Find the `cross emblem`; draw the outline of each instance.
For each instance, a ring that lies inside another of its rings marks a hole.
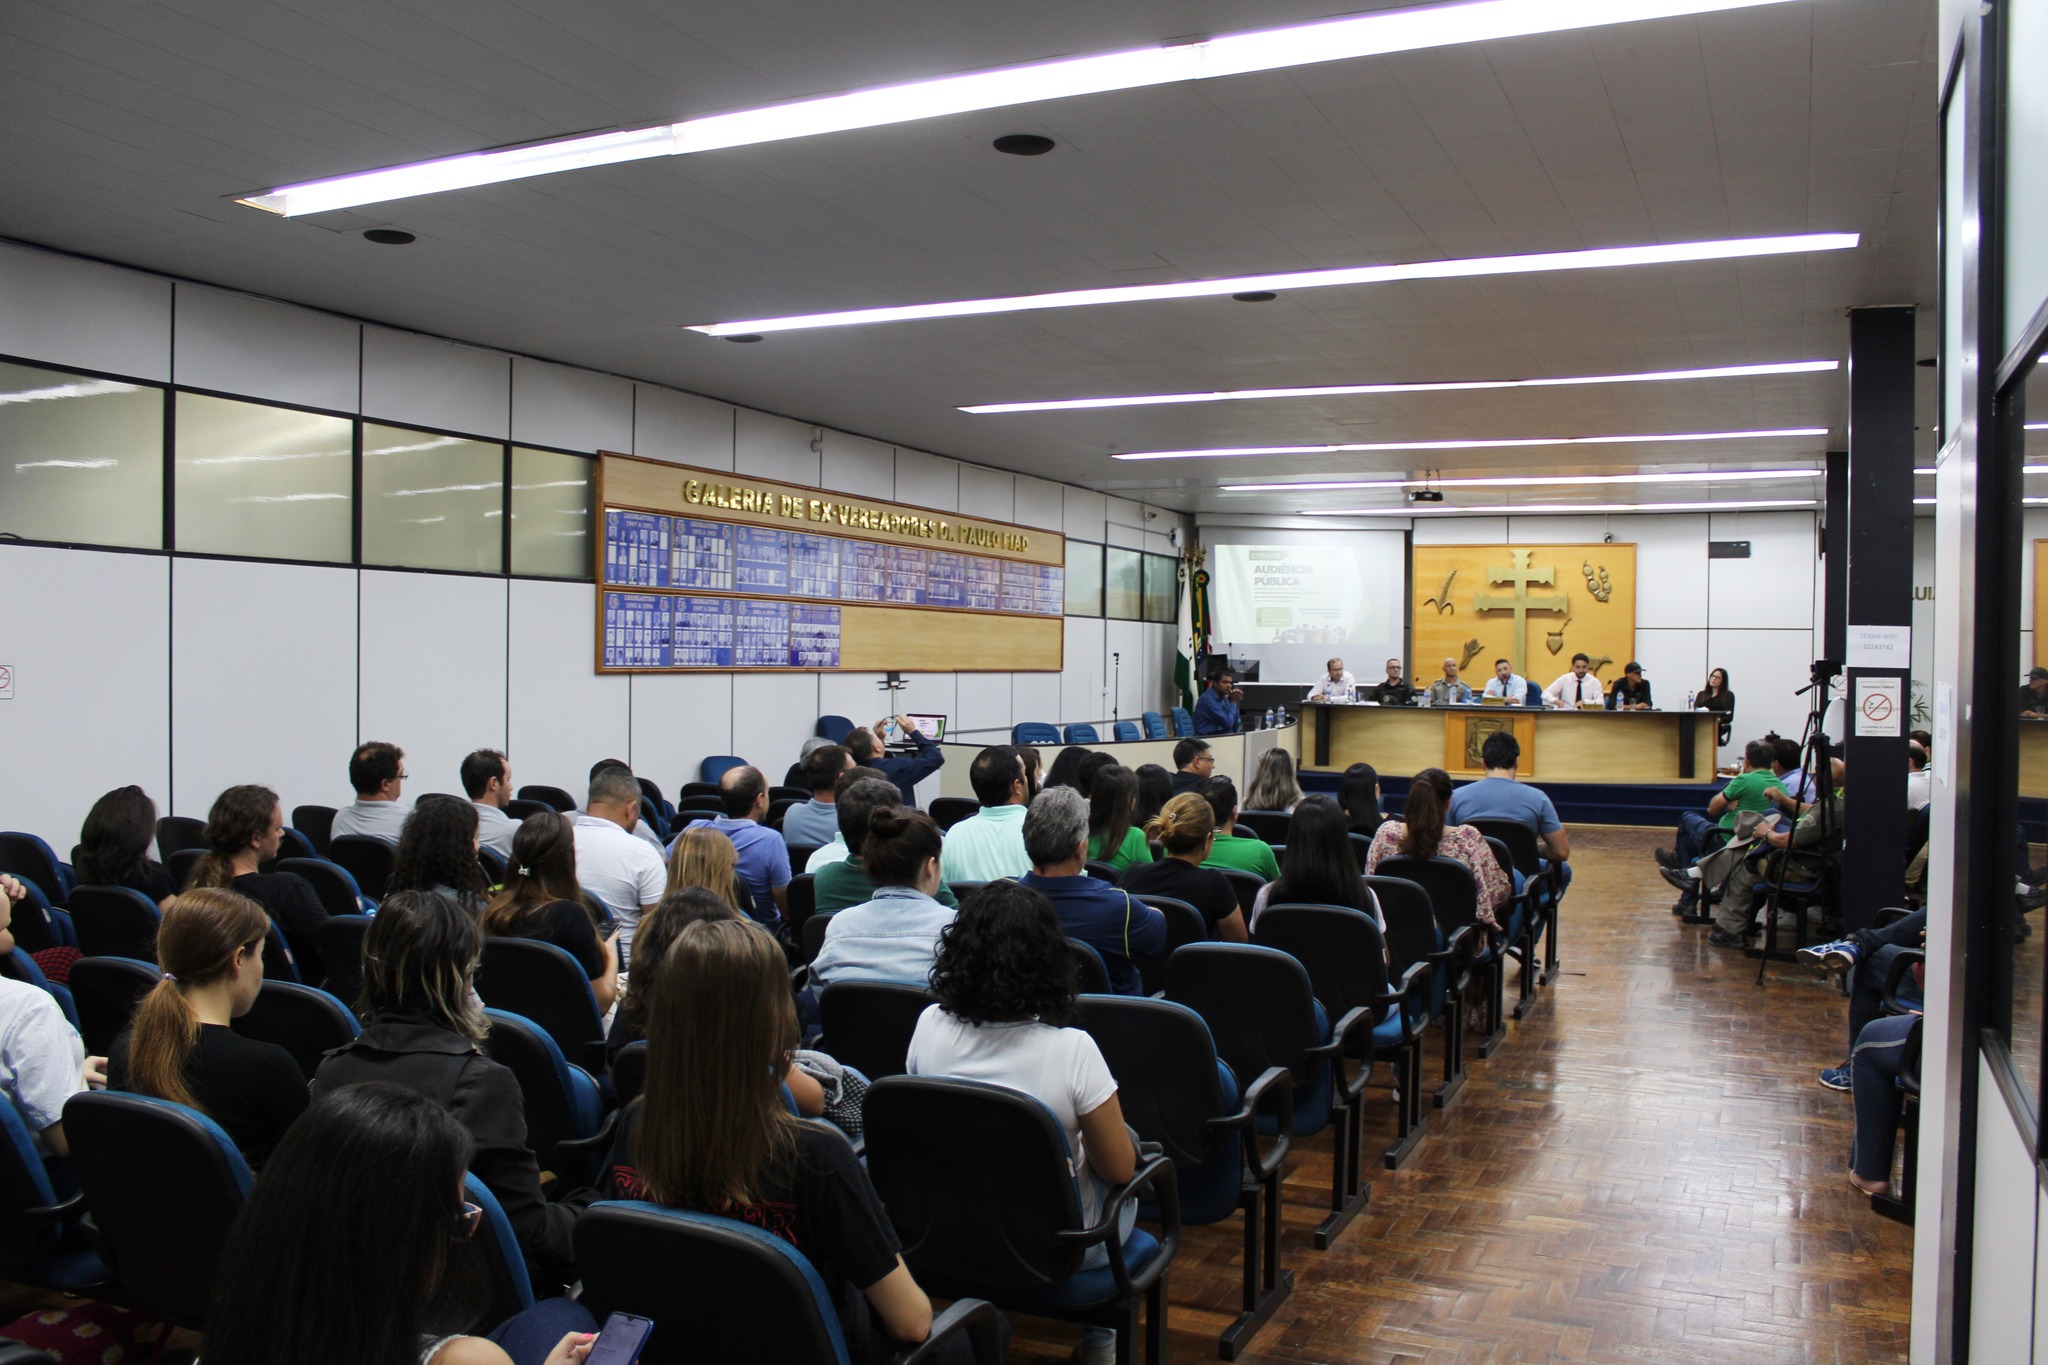
[[[1514,619],[1510,650],[1510,662],[1515,674],[1523,676],[1527,616],[1531,612],[1563,613],[1568,609],[1568,599],[1564,594],[1533,596],[1528,592],[1531,585],[1553,587],[1556,574],[1555,566],[1538,570],[1529,566],[1532,550],[1511,550],[1512,563],[1507,566],[1490,566],[1487,571],[1488,583],[1513,583],[1513,595],[1475,594],[1474,605],[1477,611],[1512,611]]]

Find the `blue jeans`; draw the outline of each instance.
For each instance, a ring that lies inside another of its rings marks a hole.
[[[1865,1182],[1890,1181],[1895,1143],[1905,1097],[1898,1083],[1908,1037],[1920,1022],[1919,1016],[1885,1016],[1869,1023],[1858,1037],[1850,1061],[1856,1124],[1852,1170]]]
[[[1847,936],[1861,951],[1850,978],[1849,1037],[1852,1049],[1861,1036],[1863,1029],[1883,1015],[1883,990],[1900,950],[1922,947],[1927,913],[1920,909],[1881,928],[1857,930]],[[1902,999],[1910,1004],[1915,993],[1909,980],[1901,986]]]
[[[570,1332],[593,1333],[598,1329],[591,1314],[582,1304],[564,1297],[537,1300],[531,1307],[508,1319],[488,1335],[489,1339],[500,1346],[516,1365],[542,1365],[561,1339]]]

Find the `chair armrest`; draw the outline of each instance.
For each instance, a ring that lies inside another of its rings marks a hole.
[[[1279,1169],[1291,1149],[1293,1134],[1292,1109],[1293,1075],[1285,1068],[1268,1066],[1244,1093],[1238,1113],[1209,1121],[1211,1130],[1241,1128],[1245,1163],[1259,1180],[1267,1179]],[[1279,1127],[1271,1152],[1260,1155],[1255,1119],[1261,1107],[1277,1091],[1278,1104],[1274,1116]]]
[[[63,1222],[85,1211],[85,1196],[80,1191],[54,1205],[19,1210],[13,1215],[27,1222],[53,1224]]]
[[[0,1338],[0,1365],[60,1365],[54,1357],[11,1338]]]
[[[894,1356],[891,1365],[917,1365],[935,1358],[942,1345],[955,1336],[965,1335],[971,1344],[975,1365],[1002,1365],[1004,1358],[1001,1342],[1001,1319],[994,1306],[985,1300],[969,1298],[956,1301],[935,1318],[925,1341]]]
[[[1110,1270],[1121,1296],[1129,1298],[1150,1287],[1165,1272],[1178,1246],[1181,1232],[1181,1217],[1177,1184],[1177,1172],[1171,1160],[1162,1155],[1143,1162],[1128,1181],[1107,1194],[1099,1221],[1090,1228],[1056,1233],[1057,1240],[1069,1245],[1105,1245]],[[1135,1199],[1139,1189],[1151,1186],[1161,1212],[1160,1251],[1149,1266],[1133,1278],[1125,1262],[1122,1240],[1117,1234],[1123,1208]]]
[[[556,1144],[558,1151],[581,1153],[596,1150],[604,1150],[609,1148],[620,1110],[613,1110],[605,1116],[598,1130],[588,1137],[562,1140]]]
[[[1912,912],[1903,907],[1882,907],[1877,911],[1872,927],[1883,928],[1907,916]]]
[[[1418,995],[1431,984],[1427,973],[1446,968],[1451,949],[1445,949],[1409,966],[1387,993],[1376,998],[1374,1004],[1381,1009],[1400,1009],[1405,1019],[1407,1012],[1405,1006],[1412,995],[1417,997],[1417,1016],[1427,1016],[1429,1012],[1425,998]]]
[[[1373,1006],[1354,1006],[1343,1015],[1332,1028],[1330,1042],[1306,1049],[1306,1055],[1330,1057],[1336,1066],[1339,1088],[1346,1099],[1355,1099],[1362,1093],[1371,1074],[1371,1053],[1366,1053],[1362,1058],[1356,1078],[1349,1077],[1347,1069],[1347,1053],[1353,1037],[1363,1025],[1368,1036],[1377,1020],[1377,1008]]]
[[[1907,949],[1901,948],[1893,959],[1883,989],[1883,1004],[1887,1013],[1894,1015],[1912,1014],[1920,1012],[1898,999],[1898,992],[1912,966],[1926,961],[1925,949]]]
[[[603,1038],[585,1043],[582,1065],[584,1070],[600,1081],[607,1077],[609,1070],[610,1056]]]

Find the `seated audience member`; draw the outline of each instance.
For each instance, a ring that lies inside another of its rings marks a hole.
[[[1741,811],[1764,812],[1773,808],[1772,792],[1783,792],[1780,778],[1771,771],[1777,759],[1773,744],[1766,740],[1753,740],[1745,746],[1742,770],[1711,798],[1703,815],[1697,811],[1681,811],[1675,845],[1672,849],[1659,848],[1653,851],[1660,866],[1672,870],[1688,868],[1704,853],[1704,841],[1711,828],[1733,832]],[[1679,912],[1690,908],[1697,889],[1686,885]]]
[[[843,800],[846,789],[855,782],[862,780],[881,781],[871,770],[854,765],[839,773],[834,782],[834,830],[830,839],[816,847],[808,856],[803,872],[816,873],[829,864],[846,859],[852,853],[846,842],[842,827],[843,823],[837,802]],[[897,792],[897,803],[901,804],[901,793]]]
[[[1138,782],[1136,774],[1119,764],[1111,763],[1095,771],[1090,790],[1089,860],[1105,862],[1119,873],[1134,865],[1152,862],[1152,855],[1143,831],[1135,822],[1137,806]]]
[[[1509,705],[1525,705],[1528,694],[1528,683],[1513,671],[1508,659],[1496,659],[1494,675],[1485,683],[1482,698],[1501,698]]]
[[[1326,674],[1317,680],[1305,697],[1305,701],[1328,701],[1341,702],[1350,700],[1355,694],[1356,685],[1354,677],[1345,667],[1342,658],[1331,658],[1326,663]],[[1398,675],[1398,661],[1389,661],[1396,664],[1394,677]]]
[[[864,769],[856,768],[840,788],[838,803],[841,836],[848,847],[863,849],[869,837],[871,818],[876,811],[905,809],[898,789]],[[829,914],[872,901],[877,886],[859,852],[819,867],[813,879],[814,913]],[[933,896],[943,905],[951,908],[958,902],[943,880]]]
[[[1608,692],[1605,704],[1608,710],[1645,710],[1653,707],[1651,686],[1644,677],[1640,663],[1631,661],[1624,665],[1623,676],[1615,682]]]
[[[1450,824],[1465,824],[1473,820],[1510,820],[1524,825],[1536,833],[1539,853],[1559,867],[1560,891],[1571,882],[1570,839],[1548,794],[1517,781],[1520,745],[1510,732],[1500,731],[1488,736],[1482,747],[1483,778],[1456,790],[1449,799],[1446,821]]]
[[[1849,1000],[1847,1037],[1852,1051],[1867,1026],[1884,1015],[1884,993],[1899,954],[1906,949],[1924,949],[1927,915],[1924,909],[1909,913],[1884,926],[1854,930],[1842,939],[1798,949],[1799,958],[1812,965],[1844,971],[1847,976]],[[1822,1070],[1820,1084],[1839,1091],[1851,1089],[1851,1062]],[[1909,974],[1900,984],[1901,1000],[1915,1002],[1922,998],[1922,981]]]
[[[811,792],[810,800],[785,810],[781,832],[786,846],[830,844],[838,832],[837,812],[834,804],[837,778],[855,766],[849,751],[842,746],[826,744],[813,751],[805,760],[803,786]]]
[[[1406,706],[1413,700],[1415,689],[1404,677],[1402,660],[1390,657],[1385,664],[1385,677],[1370,690],[1368,698],[1383,706]]]
[[[2019,691],[2018,697],[2019,713],[2023,718],[2039,718],[2048,714],[2048,667],[2035,666],[2030,671],[2026,682]]]
[[[1725,669],[1715,668],[1710,671],[1705,684],[1695,697],[1694,708],[1714,713],[1718,718],[1717,743],[1725,744],[1729,741],[1735,704],[1735,695],[1729,687],[1729,677]]]
[[[600,1013],[611,1010],[618,988],[618,929],[599,923],[577,880],[574,833],[569,818],[549,810],[533,814],[517,826],[505,881],[481,916],[480,927],[487,936],[524,938],[551,943],[569,953],[587,975]]]
[[[1545,703],[1552,706],[1572,708],[1588,704],[1604,704],[1606,698],[1599,678],[1591,673],[1589,656],[1582,652],[1572,655],[1569,671],[1561,675],[1544,690]]]
[[[787,887],[791,877],[787,846],[782,837],[763,823],[768,807],[767,782],[757,768],[744,766],[727,771],[719,780],[723,814],[706,825],[731,841],[737,853],[737,875],[747,894],[749,914],[772,929],[780,924],[787,905]]]
[[[1077,780],[1073,785],[1086,798],[1092,797],[1096,776],[1105,768],[1116,764],[1116,755],[1103,751],[1089,751],[1079,765]]]
[[[1177,742],[1173,754],[1176,770],[1171,776],[1171,789],[1173,794],[1197,791],[1214,773],[1215,758],[1210,746],[1203,740],[1192,738],[1183,738]]]
[[[646,1091],[621,1111],[605,1178],[606,1195],[717,1214],[762,1227],[800,1249],[838,1307],[843,1332],[855,1361],[880,1362],[930,1335],[932,1305],[901,1260],[900,1242],[847,1138],[828,1126],[802,1122],[785,1108],[779,1084],[799,1040],[785,957],[773,937],[751,922],[714,921],[685,924],[656,967],[657,1007],[650,1013]]]
[[[366,1083],[333,1092],[309,1110],[282,1141],[235,1223],[222,1254],[205,1342],[205,1365],[539,1365],[579,1365],[588,1354],[596,1327],[587,1309],[567,1298],[542,1299],[483,1338],[461,1335],[486,1307],[477,1299],[476,1278],[456,1271],[460,1244],[479,1235],[480,1210],[466,1202],[462,1180],[475,1150],[470,1135],[443,1107],[405,1087]]]
[[[1160,812],[1171,797],[1176,794],[1173,782],[1174,775],[1160,765],[1148,763],[1135,768],[1137,792],[1134,822],[1141,828]]]
[[[1285,748],[1275,747],[1259,758],[1252,781],[1245,795],[1245,809],[1264,811],[1292,811],[1303,798],[1292,755]]]
[[[910,755],[889,756],[883,736],[889,723],[887,718],[866,729],[856,729],[848,734],[845,745],[856,764],[870,769],[898,787],[905,806],[916,807],[915,786],[940,769],[946,760],[943,751],[919,730],[910,718],[900,715],[893,718],[895,727],[915,748]]]
[[[976,814],[954,824],[944,834],[943,874],[946,881],[991,881],[1022,874],[1032,866],[1025,849],[1023,825],[1032,790],[1016,746],[998,745],[984,748],[970,765],[970,782],[980,806]]]
[[[1222,670],[1211,675],[1208,685],[1196,702],[1192,715],[1195,733],[1199,736],[1236,733],[1240,729],[1241,719],[1239,706],[1243,698],[1242,690],[1236,687],[1232,673]]]
[[[79,885],[127,887],[148,897],[153,903],[164,904],[176,892],[167,869],[150,857],[156,838],[157,808],[141,787],[130,785],[106,793],[94,803],[84,822],[73,864]]]
[[[1907,807],[1908,811],[1921,809],[1931,803],[1932,773],[1928,766],[1928,750],[1917,740],[1909,740],[1908,756],[1909,770],[1907,777]]]
[[[1692,880],[1696,886],[1711,886],[1726,877],[1722,898],[1713,913],[1714,928],[1707,941],[1717,947],[1742,948],[1757,910],[1756,885],[1767,873],[1797,882],[1815,876],[1842,847],[1843,796],[1840,789],[1845,769],[1842,759],[1832,761],[1835,788],[1807,807],[1789,833],[1771,829],[1755,844],[1718,851],[1691,868],[1677,871],[1672,879]]]
[[[1816,797],[1815,785],[1802,766],[1803,758],[1799,741],[1773,735],[1767,737],[1772,747],[1771,773],[1778,779],[1780,790],[1766,793],[1781,810],[1779,829],[1789,830],[1793,818]]]
[[[349,763],[349,778],[357,799],[352,804],[337,811],[331,826],[332,837],[351,835],[377,839],[396,847],[411,808],[399,801],[406,776],[403,750],[387,742],[368,742],[356,748]]]
[[[751,915],[751,899],[738,875],[738,850],[729,839],[706,823],[688,828],[678,835],[670,850],[666,891],[671,894],[684,888],[700,888],[717,896],[738,913]]]
[[[1252,872],[1268,881],[1279,875],[1279,865],[1270,845],[1255,835],[1240,835],[1235,832],[1234,823],[1240,807],[1234,783],[1228,777],[1211,777],[1198,792],[1210,805],[1216,821],[1216,831],[1211,851],[1203,866],[1214,868],[1230,868]]]
[[[640,813],[636,800],[634,819],[631,832],[659,852],[665,852],[665,846],[661,838]],[[590,771],[590,778],[593,783],[600,772],[609,768],[619,768],[631,772],[630,765],[623,760],[615,758],[605,758],[594,764]],[[645,795],[639,790],[637,776],[634,784],[637,795]]]
[[[1427,693],[1428,704],[1433,707],[1440,706],[1471,704],[1475,699],[1470,686],[1460,678],[1460,663],[1455,659],[1446,657],[1442,662],[1442,677],[1432,682]]]
[[[544,1198],[538,1161],[528,1146],[522,1091],[513,1073],[485,1055],[482,1045],[490,1025],[472,984],[483,940],[476,922],[447,897],[432,892],[402,892],[382,901],[364,941],[362,995],[358,1008],[367,1024],[359,1038],[326,1054],[313,1079],[316,1102],[345,1087],[373,1081],[390,1082],[421,1093],[451,1111],[477,1144],[469,1168],[500,1201],[527,1262],[553,1283],[568,1284],[575,1278],[570,1231],[589,1194],[585,1190],[558,1204]]]
[[[275,1044],[242,1037],[230,1025],[253,1007],[263,983],[263,941],[272,924],[260,905],[236,892],[208,888],[179,895],[165,907],[156,942],[157,960],[164,975],[137,1005],[130,1024],[111,1044],[108,1068],[109,1088],[147,1095],[195,1108],[218,1122],[252,1166],[262,1166],[288,1127],[307,1107],[307,1080],[291,1054]]]
[[[953,920],[957,908],[938,902],[942,835],[930,817],[919,811],[887,807],[871,812],[862,857],[866,871],[875,884],[874,899],[830,915],[824,940],[811,968],[813,981],[820,987],[847,980],[908,982],[923,985],[928,978],[940,931]]]
[[[1015,746],[1025,774],[1027,801],[1043,789],[1043,774],[1041,770],[1041,755],[1038,747],[1031,745]]]
[[[477,809],[472,803],[451,796],[429,795],[416,804],[400,838],[386,891],[432,891],[447,895],[471,915],[482,914],[491,889],[477,855],[479,845]]]
[[[1070,787],[1080,791],[1079,775],[1081,764],[1092,751],[1082,746],[1069,745],[1061,749],[1047,770],[1044,787]]]
[[[1349,818],[1349,832],[1370,838],[1377,830],[1383,819],[1378,774],[1371,764],[1355,763],[1348,766],[1340,778],[1337,799]]]
[[[1049,1110],[1067,1137],[1085,1226],[1099,1220],[1109,1192],[1132,1178],[1138,1154],[1120,1107],[1116,1082],[1091,1035],[1065,1026],[1076,995],[1073,969],[1058,920],[1044,898],[1017,884],[997,883],[971,896],[943,937],[931,984],[941,1003],[927,1007],[919,1017],[906,1057],[911,1075],[962,1079],[1002,1086],[1035,1098]],[[1108,1328],[1084,1327],[1076,1361],[1090,1365],[1115,1359],[1115,1333]],[[1106,1266],[1107,1250],[1098,1244],[1083,1258],[1084,1269]],[[1126,1209],[1117,1236],[1127,1239],[1135,1220],[1135,1200]]]
[[[1899,1083],[1908,1042],[1921,1023],[1920,1013],[1875,1018],[1857,1035],[1849,1064],[1855,1108],[1855,1132],[1849,1181],[1860,1191],[1871,1196],[1890,1193],[1890,1176],[1905,1097]]]
[[[1241,907],[1230,881],[1218,872],[1202,865],[1209,855],[1215,830],[1214,814],[1208,802],[1197,793],[1183,793],[1172,798],[1145,828],[1145,833],[1161,843],[1165,855],[1161,860],[1129,867],[1118,885],[1133,894],[1169,896],[1190,903],[1202,914],[1214,938],[1235,942],[1247,942],[1249,937]]]
[[[1079,793],[1067,788],[1049,788],[1034,799],[1024,820],[1023,834],[1032,869],[1016,880],[1051,902],[1065,935],[1094,947],[1103,959],[1113,992],[1132,996],[1144,993],[1134,958],[1158,956],[1166,942],[1165,922],[1161,913],[1118,887],[1085,875],[1089,812]]]
[[[14,1106],[42,1157],[69,1157],[69,1146],[61,1124],[63,1105],[72,1095],[105,1081],[105,1058],[87,1057],[83,1043],[52,995],[41,987],[9,976],[0,976],[0,1090]],[[24,894],[19,881],[0,875],[0,956],[15,950],[11,922],[14,905]]]
[[[1297,808],[1290,829],[1281,874],[1261,888],[1252,908],[1251,923],[1254,927],[1267,906],[1282,904],[1322,904],[1343,906],[1368,912],[1384,928],[1384,920],[1372,891],[1365,886],[1344,811],[1331,797],[1318,795],[1305,798]]]
[[[574,815],[572,828],[577,876],[581,889],[609,913],[617,927],[620,971],[630,971],[632,940],[642,913],[658,904],[667,889],[667,871],[660,851],[631,833],[639,819],[640,788],[629,768],[613,765],[600,768],[591,780],[584,811]]]
[[[512,844],[520,822],[506,815],[506,807],[514,797],[509,761],[503,753],[492,749],[479,749],[466,756],[460,766],[459,774],[463,789],[476,810],[479,843],[509,860],[512,854]]]
[[[802,788],[806,787],[809,779],[806,767],[809,758],[816,750],[834,742],[824,736],[814,735],[805,739],[801,746],[798,760],[790,766],[785,775],[785,780],[781,785],[785,787]]]
[[[213,802],[204,831],[208,846],[187,880],[186,891],[208,888],[230,889],[257,902],[282,931],[304,982],[324,981],[326,972],[319,945],[319,928],[329,917],[312,886],[296,874],[285,872],[262,873],[258,867],[276,856],[285,824],[277,795],[264,786],[247,785],[228,788]]]
[[[1477,917],[1495,931],[1499,930],[1497,911],[1515,889],[1481,833],[1468,825],[1447,822],[1446,809],[1452,804],[1452,782],[1443,769],[1431,768],[1417,773],[1411,784],[1402,819],[1388,819],[1380,825],[1366,854],[1365,873],[1371,876],[1386,856],[1423,857],[1441,856],[1461,862],[1471,869],[1478,887]]]

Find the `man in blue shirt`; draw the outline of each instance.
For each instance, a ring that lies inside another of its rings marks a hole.
[[[1126,995],[1143,995],[1143,984],[1134,959],[1161,955],[1166,943],[1166,924],[1161,912],[1116,887],[1085,874],[1089,833],[1089,805],[1072,787],[1052,787],[1034,797],[1024,821],[1024,840],[1033,870],[1017,879],[1019,884],[1041,893],[1051,904],[1067,937],[1093,946],[1104,961],[1112,991]]]
[[[1242,692],[1234,686],[1234,677],[1227,671],[1219,671],[1211,676],[1209,685],[1197,701],[1192,716],[1196,735],[1235,734],[1240,728],[1239,704],[1242,700]]]
[[[839,745],[818,746],[802,763],[806,786],[813,792],[811,798],[803,804],[789,808],[783,818],[782,833],[786,844],[817,846],[831,843],[840,831],[834,792],[839,775],[854,765],[848,750]]]
[[[1536,833],[1539,853],[1559,867],[1561,889],[1570,885],[1569,838],[1548,795],[1517,781],[1520,747],[1512,733],[1502,730],[1489,735],[1482,748],[1485,777],[1458,789],[1452,796],[1446,818],[1447,824],[1464,824],[1476,819],[1508,820],[1524,825]]]
[[[873,769],[898,787],[906,807],[917,808],[915,788],[918,783],[938,770],[945,761],[943,751],[919,731],[909,718],[900,715],[893,718],[895,726],[916,747],[913,754],[890,757],[886,752],[884,735],[890,722],[887,718],[870,727],[851,731],[844,742],[856,765]]]
[[[751,898],[753,918],[772,929],[779,927],[787,907],[787,889],[791,876],[787,846],[780,834],[761,823],[768,809],[768,787],[762,772],[748,765],[727,771],[720,780],[720,797],[724,813],[708,825],[729,837],[738,854],[737,873]]]

